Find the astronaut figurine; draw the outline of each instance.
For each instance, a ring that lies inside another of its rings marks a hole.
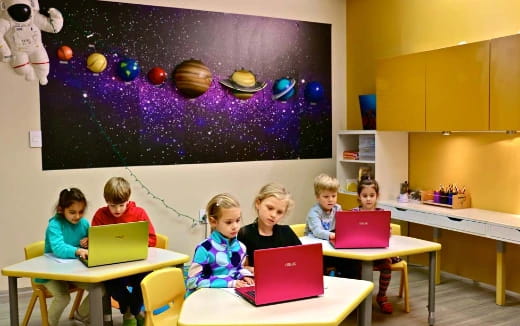
[[[41,30],[50,33],[58,33],[61,29],[63,25],[63,15],[56,9],[52,8],[48,10],[49,18],[39,13],[39,5],[37,0],[0,0],[0,59],[4,62],[9,62],[16,73],[25,76],[26,80],[31,81],[37,78],[42,86],[48,83],[47,77],[49,73],[49,59],[45,48],[42,43]]]

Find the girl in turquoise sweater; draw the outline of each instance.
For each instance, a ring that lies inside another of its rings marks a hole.
[[[78,188],[68,188],[61,191],[56,209],[56,214],[50,219],[46,230],[45,239],[45,247],[44,252],[52,254],[59,258],[66,259],[68,258],[73,259],[80,257],[86,258],[88,254],[87,245],[87,240],[89,223],[83,216],[86,206],[86,200],[84,195]],[[50,326],[58,325],[61,316],[64,310],[70,301],[70,295],[69,288],[71,283],[76,286],[84,289],[88,289],[88,284],[83,283],[54,280],[36,279],[35,283],[42,283],[54,297],[48,310],[48,320]],[[82,302],[78,310],[75,314],[76,319],[85,322],[88,320],[89,309],[87,296]]]

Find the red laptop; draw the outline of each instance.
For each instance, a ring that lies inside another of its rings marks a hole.
[[[388,247],[391,230],[390,227],[391,211],[377,210],[375,211],[338,211],[335,216],[336,220],[335,225],[335,240],[330,240],[331,245],[337,249],[370,248],[384,248]]]
[[[322,258],[322,248],[321,244],[309,244],[258,250],[254,251],[255,271],[255,286],[250,287],[236,288],[235,291],[241,296],[254,305],[258,306],[318,296],[324,294]]]

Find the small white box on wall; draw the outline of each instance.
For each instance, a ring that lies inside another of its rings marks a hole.
[[[40,130],[31,130],[29,133],[29,135],[30,147],[35,148],[41,148],[42,146],[42,135]]]

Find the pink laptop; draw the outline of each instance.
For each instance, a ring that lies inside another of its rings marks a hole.
[[[375,211],[338,211],[335,216],[336,220],[335,227],[335,240],[330,240],[331,245],[336,249],[367,248],[386,248],[389,244],[391,211],[377,210]]]
[[[255,271],[255,286],[250,287],[236,288],[235,291],[241,296],[254,305],[258,306],[318,296],[324,294],[322,258],[322,248],[321,244],[309,244],[258,250],[254,251]]]

